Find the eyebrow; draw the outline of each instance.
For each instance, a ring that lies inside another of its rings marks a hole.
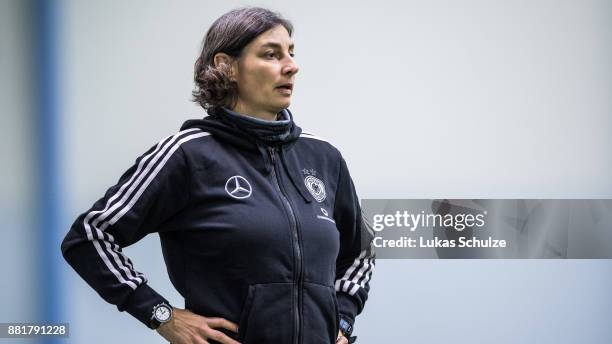
[[[282,47],[279,43],[273,42],[269,42],[262,45],[262,48],[271,47],[281,49]],[[294,49],[294,43],[291,43],[289,46],[290,51],[291,50]]]

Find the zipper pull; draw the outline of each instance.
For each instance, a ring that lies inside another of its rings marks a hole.
[[[275,148],[273,147],[268,147],[268,148],[270,155],[272,163],[273,165],[275,162]]]

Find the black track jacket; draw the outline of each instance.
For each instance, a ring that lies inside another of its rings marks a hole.
[[[288,109],[278,113],[291,121],[291,127],[281,140],[271,143],[240,127],[224,109],[203,119],[185,121],[179,132],[162,140],[145,152],[93,206],[76,219],[61,246],[64,257],[80,276],[108,302],[129,313],[148,326],[154,306],[167,300],[147,285],[147,277],[135,270],[130,259],[122,253],[122,248],[131,245],[150,233],[158,232],[171,283],[185,299],[185,308],[204,316],[225,318],[239,325],[239,334],[234,338],[243,343],[329,344],[335,342],[340,316],[352,323],[364,307],[375,262],[371,230],[362,217],[358,198],[346,164],[339,151],[325,140],[303,131],[294,123]]]

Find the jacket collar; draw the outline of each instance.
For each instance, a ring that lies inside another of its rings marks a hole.
[[[208,110],[209,116],[202,119],[197,119],[188,120],[181,126],[181,130],[196,127],[208,132],[222,141],[245,151],[258,153],[262,159],[256,159],[259,163],[254,167],[266,174],[271,173],[273,162],[269,154],[269,148],[277,149],[280,162],[289,176],[292,183],[306,202],[311,203],[311,197],[301,179],[301,174],[297,159],[288,159],[288,153],[301,134],[301,128],[294,123],[292,114],[288,109],[284,109],[279,112],[276,121],[268,121],[235,112],[223,107],[214,107]]]

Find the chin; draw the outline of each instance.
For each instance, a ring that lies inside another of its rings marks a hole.
[[[282,109],[288,108],[290,106],[291,102],[291,100],[289,99],[285,100],[287,101],[281,102]]]
[[[291,102],[289,101],[285,101],[283,102],[279,102],[272,105],[273,108],[278,109],[277,113],[284,109],[289,107]]]

